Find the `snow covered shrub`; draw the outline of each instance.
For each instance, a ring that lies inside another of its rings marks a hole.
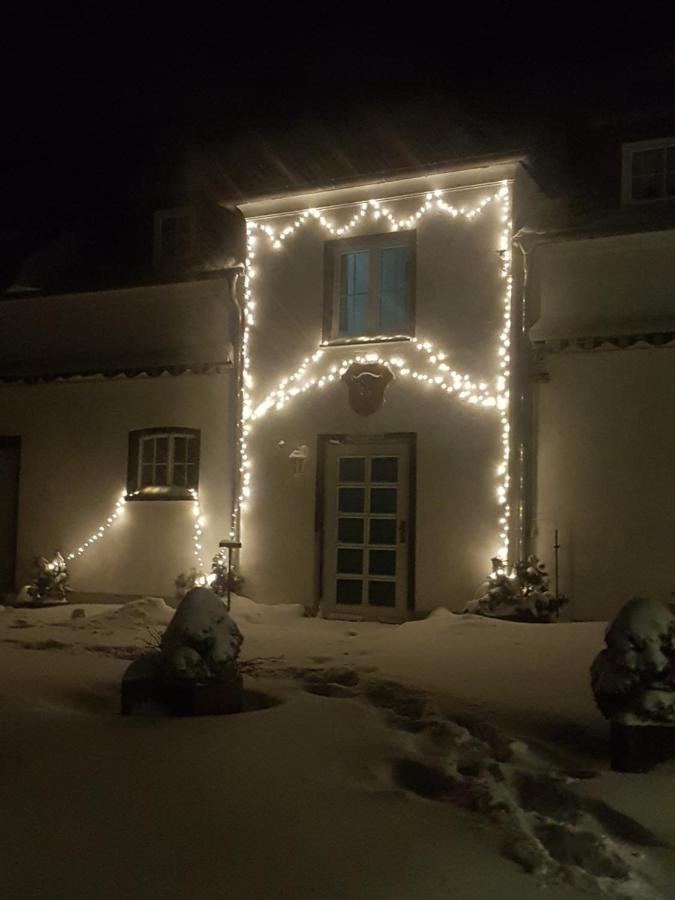
[[[193,567],[187,572],[180,572],[176,577],[174,582],[175,586],[175,598],[179,603],[186,594],[196,586],[203,586],[207,584],[207,577],[202,571]]]
[[[66,560],[57,550],[53,559],[49,560],[44,557],[37,557],[34,564],[34,578],[32,583],[22,588],[17,598],[17,604],[51,604],[67,602],[67,592],[71,589],[66,585],[69,577]]]
[[[240,677],[237,661],[243,639],[240,630],[225,608],[221,598],[208,588],[198,587],[190,590],[184,597],[161,639],[162,664],[165,676],[203,683],[210,680],[237,681]]]
[[[605,639],[606,647],[598,655],[591,666],[591,682],[596,704],[606,718],[626,724],[675,724],[675,615],[663,604],[650,599],[634,598],[627,602],[607,628]]]
[[[228,572],[226,548],[220,548],[213,558],[211,573],[207,575],[203,571],[193,568],[186,572],[179,573],[175,580],[176,599],[179,603],[187,593],[195,587],[209,587],[218,597],[224,597],[227,593],[228,577],[230,584],[230,591],[238,594],[244,581],[232,567],[232,572]]]
[[[492,559],[492,571],[482,586],[480,596],[472,600],[466,605],[464,612],[500,618],[517,618],[526,621],[550,621],[567,599],[562,595],[557,596],[550,590],[547,572],[543,563],[535,556],[531,555],[524,561],[518,561],[508,575],[506,562],[497,557]]]
[[[234,593],[239,593],[243,584],[243,580],[240,575],[236,572],[234,566],[228,572],[227,553],[227,549],[222,546],[213,557],[212,566],[213,577],[209,582],[211,588],[216,595],[222,597],[227,594],[229,580],[229,590]]]

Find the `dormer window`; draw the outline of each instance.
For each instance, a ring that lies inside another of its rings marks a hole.
[[[178,208],[156,211],[154,219],[154,251],[153,258],[155,263],[177,261],[185,258],[192,253],[194,242],[194,212],[189,208]]]
[[[623,204],[664,200],[675,198],[675,137],[663,139],[637,142],[623,145],[622,200]]]

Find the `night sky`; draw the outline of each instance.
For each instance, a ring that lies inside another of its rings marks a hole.
[[[506,151],[539,144],[569,150],[577,123],[625,113],[638,117],[651,109],[675,111],[675,47],[664,6],[658,15],[618,20],[618,7],[605,14],[601,5],[580,13],[557,4],[514,15],[511,2],[484,6],[472,14],[426,3],[404,15],[390,6],[328,6],[288,5],[272,15],[261,6],[220,7],[218,16],[185,5],[181,16],[168,4],[143,4],[141,12],[117,4],[83,3],[31,8],[8,23],[1,62],[5,87],[3,143],[4,218],[41,209],[46,216],[90,202],[93,194],[104,204],[141,176],[164,180],[181,159],[209,147],[210,165],[223,168],[223,199],[251,191],[250,169],[276,168],[276,180],[298,181],[307,157],[331,153],[340,176],[369,167],[359,154],[370,141],[382,144],[374,167],[401,168],[434,158],[445,159],[485,150]]]

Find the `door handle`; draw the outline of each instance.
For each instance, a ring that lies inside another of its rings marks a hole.
[[[399,524],[399,543],[406,543],[406,520],[401,520]]]

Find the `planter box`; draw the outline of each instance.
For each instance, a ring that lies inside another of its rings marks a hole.
[[[121,714],[126,715],[149,713],[185,716],[230,714],[243,711],[243,684],[241,675],[227,682],[215,680],[203,683],[197,683],[186,680],[165,680],[160,673],[160,654],[154,654],[139,658],[130,665],[123,677],[121,687]]]
[[[675,726],[645,725],[629,725],[611,720],[610,745],[611,766],[613,771],[629,773],[641,773],[649,771],[657,765],[675,757]]]

